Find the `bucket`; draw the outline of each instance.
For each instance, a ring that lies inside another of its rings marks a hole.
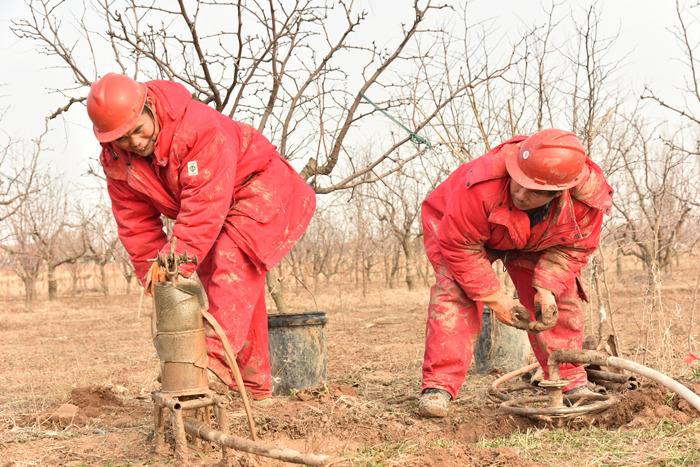
[[[294,314],[276,314],[268,315],[269,347],[272,375],[272,389],[273,395],[288,395],[294,390],[309,388],[314,388],[325,385],[327,377],[327,363],[324,327],[327,321],[325,313],[319,311]]]
[[[509,372],[528,365],[531,349],[526,332],[503,324],[496,319],[495,315],[490,308],[483,306],[482,330],[478,340],[474,354],[475,371],[480,374],[487,374],[493,372]]]

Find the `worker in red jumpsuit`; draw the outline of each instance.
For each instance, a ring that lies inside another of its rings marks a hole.
[[[475,344],[481,328],[483,305],[487,305],[502,323],[526,330],[533,350],[547,378],[547,359],[552,350],[582,347],[584,320],[581,300],[586,300],[580,281],[580,271],[599,244],[603,214],[609,212],[612,202],[612,191],[599,167],[588,158],[580,141],[572,132],[546,128],[528,137],[515,137],[478,158],[459,167],[427,197],[422,207],[425,250],[434,268],[436,280],[432,288],[428,312],[419,414],[428,417],[445,417],[448,413],[449,401],[456,396],[470,365]],[[561,377],[570,381],[563,391],[576,393],[586,390],[586,373],[581,366],[562,364]],[[491,264],[496,259],[502,260],[516,288],[518,300],[504,292]]]
[[[131,258],[137,277],[144,281],[151,264],[147,261],[160,253],[169,253],[170,246],[163,229],[161,215],[175,220],[171,233],[177,238],[177,254],[186,253],[199,259],[199,265],[182,264],[179,272],[187,278],[196,270],[209,299],[209,311],[223,327],[237,358],[245,384],[256,400],[271,395],[271,376],[265,296],[265,274],[278,263],[305,231],[315,208],[315,194],[266,138],[250,126],[234,121],[193,98],[184,86],[170,81],[138,82],[126,76],[110,73],[93,84],[87,98],[87,109],[96,136],[102,147],[100,158],[120,238]],[[230,387],[234,387],[231,370],[226,365],[221,342],[215,336],[208,336],[209,369]]]

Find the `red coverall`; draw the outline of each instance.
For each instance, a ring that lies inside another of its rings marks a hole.
[[[510,179],[505,167],[504,156],[507,151],[518,151],[520,142],[526,137],[516,137],[491,150],[487,154],[461,166],[433,191],[422,205],[425,250],[435,270],[436,282],[432,288],[426,327],[426,341],[421,388],[441,388],[455,398],[471,362],[474,346],[481,329],[481,304],[477,301],[498,291],[501,285],[490,263],[498,258],[502,258],[523,305],[529,309],[534,321],[534,286],[548,289],[555,295],[559,311],[557,324],[552,330],[528,335],[534,352],[547,377],[547,359],[551,350],[582,347],[584,320],[581,299],[586,300],[579,278],[581,269],[599,242],[603,214],[610,211],[612,191],[599,167],[588,159],[589,175],[577,186],[554,199],[544,220],[531,228],[527,213],[513,207],[509,189]],[[561,366],[561,377],[571,380],[565,391],[586,384],[586,373],[582,367],[566,364]]]
[[[151,81],[146,84],[160,127],[153,156],[145,158],[123,151],[111,144],[103,144],[101,158],[120,238],[131,257],[137,277],[143,279],[150,265],[146,260],[169,250],[160,215],[175,219],[173,233],[177,238],[177,252],[196,256],[200,261],[197,271],[208,295],[210,311],[224,329],[238,360],[244,381],[256,399],[272,394],[265,299],[265,272],[278,263],[305,231],[315,208],[315,194],[265,137],[251,127],[234,121],[202,103],[195,101],[182,85],[167,81]],[[232,386],[232,377],[223,357],[221,341],[208,335],[209,367],[225,382]],[[180,271],[186,275],[191,274],[195,266],[183,265]]]

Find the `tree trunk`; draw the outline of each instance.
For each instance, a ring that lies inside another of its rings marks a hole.
[[[406,262],[406,271],[405,280],[409,291],[415,290],[417,285],[416,274],[416,267],[415,254],[412,248],[412,243],[410,237],[406,237],[402,242],[402,249],[403,249]]]
[[[279,313],[288,313],[289,311],[286,301],[283,277],[280,271],[281,266],[278,266],[267,272],[266,281],[268,290],[274,302]]]
[[[104,263],[100,263],[99,266],[100,271],[101,291],[104,296],[107,296],[109,293],[109,286],[107,281],[106,266]]]
[[[387,251],[385,250],[383,256],[382,254],[382,259],[384,275],[384,283],[386,287],[390,287],[390,262],[388,254],[387,256]]]
[[[399,248],[396,248],[393,255],[390,274],[389,281],[389,288],[396,288],[396,279],[398,272],[399,268],[400,252]]]
[[[56,266],[51,264],[47,264],[47,273],[48,295],[49,302],[55,299],[57,295],[57,281],[55,276],[55,272]]]
[[[25,306],[28,310],[35,299],[36,292],[35,289],[35,277],[27,277],[22,279],[25,291]]]
[[[362,295],[365,298],[367,294],[367,288],[372,265],[370,260],[365,257],[364,251],[361,259],[362,267],[361,275]]]
[[[355,253],[352,260],[353,262],[354,285],[356,289],[360,284],[361,278],[360,276],[362,272],[363,263],[364,259],[364,253],[360,250],[355,248]]]

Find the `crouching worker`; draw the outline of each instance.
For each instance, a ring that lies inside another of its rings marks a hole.
[[[256,400],[272,395],[265,296],[265,274],[278,263],[305,231],[315,208],[315,194],[265,137],[250,126],[234,121],[193,98],[183,85],[167,81],[138,82],[126,76],[110,73],[93,84],[87,98],[87,109],[95,135],[102,147],[100,158],[120,238],[130,256],[137,276],[143,283],[151,265],[148,261],[159,253],[169,254],[170,246],[163,229],[161,214],[175,221],[171,232],[177,239],[177,253],[198,257],[199,265],[181,264],[179,272],[186,278],[197,272],[209,299],[209,311],[222,326],[237,357],[244,382]],[[234,388],[231,371],[226,365],[221,342],[216,337],[208,336],[209,369],[230,387]]]
[[[578,349],[582,347],[584,320],[581,300],[586,300],[580,281],[580,271],[599,244],[603,214],[610,211],[612,191],[599,167],[588,158],[580,141],[573,133],[555,129],[546,129],[527,137],[515,137],[476,159],[461,166],[433,191],[423,203],[422,216],[425,249],[435,271],[436,281],[432,288],[428,312],[419,414],[428,417],[447,416],[449,401],[455,398],[470,365],[475,344],[481,328],[483,304],[491,308],[498,320],[505,324],[527,330],[532,348],[547,378],[547,360],[551,351],[565,348]],[[561,368],[561,377],[570,381],[563,391],[584,391],[587,381],[585,370],[580,366],[565,363]],[[505,294],[491,265],[496,258],[502,260],[516,288],[519,300]]]

